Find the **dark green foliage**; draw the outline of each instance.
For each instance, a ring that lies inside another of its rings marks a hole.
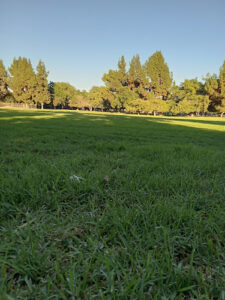
[[[14,59],[12,64],[9,69],[11,76],[9,79],[9,86],[10,88],[13,92],[15,98],[18,102],[22,102],[27,104],[31,104],[35,102],[35,96],[36,78],[30,60],[20,57],[18,59]]]
[[[219,103],[219,83],[219,79],[218,79],[216,74],[212,75],[211,75],[208,73],[205,78],[203,78],[205,81],[204,89],[206,93],[209,97],[210,101],[209,110],[212,111],[216,111],[216,107]]]
[[[126,69],[126,64],[124,56],[122,56],[120,60],[118,62],[118,77],[120,82],[122,86],[126,86],[128,83],[128,81]]]
[[[131,59],[128,71],[126,68],[126,62],[124,56],[119,59],[117,71],[111,69],[103,75],[102,79],[106,86],[94,87],[88,92],[84,91],[80,91],[70,84],[64,82],[48,83],[47,79],[48,75],[44,64],[41,60],[38,65],[36,75],[33,69],[30,60],[20,57],[14,60],[9,70],[11,75],[9,78],[1,60],[0,63],[0,101],[11,102],[20,102],[28,104],[33,103],[43,108],[45,104],[52,104],[45,107],[92,109],[111,110],[133,112],[154,113],[159,112],[163,113],[168,112],[175,113],[188,113],[203,114],[209,111],[221,113],[223,115],[225,108],[225,61],[220,70],[219,76],[207,74],[203,83],[196,79],[187,79],[178,87],[172,79],[172,76],[161,52],[157,50],[146,62],[143,67],[140,60],[140,56],[136,55]],[[11,89],[13,93],[9,92]]]
[[[50,97],[50,102],[53,103],[54,99],[54,82],[52,81],[51,80],[48,84],[48,90]]]
[[[94,87],[90,90],[88,98],[89,100],[90,106],[94,108],[99,108],[103,110],[104,109],[108,109],[113,106],[114,96],[114,95],[108,88],[104,87],[96,87],[98,86]]]
[[[210,99],[213,99],[218,97],[219,89],[219,81],[216,74],[212,75],[208,74],[207,74],[205,79],[204,77],[205,83],[205,84],[204,88],[206,92],[209,96]]]
[[[147,98],[147,93],[146,89],[150,88],[149,87],[149,83],[146,76],[145,71],[142,65],[141,64],[139,55],[137,55],[133,57],[130,63],[130,66],[128,74],[128,84],[131,90],[135,90],[138,94],[140,98]]]
[[[98,97],[96,92],[94,96],[92,89],[90,93],[90,98],[95,99],[95,107],[104,108],[111,107],[117,110],[125,110],[129,112],[136,112],[140,111],[145,112],[150,112],[155,111],[156,107],[161,109],[161,113],[165,111],[166,103],[162,103],[160,98],[156,99],[150,89],[150,84],[147,78],[146,74],[145,69],[141,64],[139,55],[135,55],[131,60],[128,72],[126,72],[126,63],[124,57],[122,56],[118,63],[118,70],[109,70],[109,72],[103,76],[103,80],[106,84],[106,89],[102,90],[109,96],[104,98],[111,98],[107,102],[103,98],[105,97]],[[105,105],[103,102],[105,101]]]
[[[130,105],[130,103],[138,98],[138,94],[131,90],[128,86],[125,86],[120,88],[114,102],[113,103],[113,107],[118,109],[120,110],[124,110],[125,108],[128,112],[129,111]]]
[[[220,69],[219,80],[220,78],[219,85],[220,89],[221,97],[225,98],[225,60],[221,68]]]
[[[202,83],[197,80],[197,78],[189,80],[185,80],[181,85],[181,90],[182,88],[185,92],[185,95],[188,96],[193,96],[197,94],[199,95],[204,94],[204,87]]]
[[[119,88],[121,88],[123,86],[122,83],[123,79],[121,75],[123,74],[117,71],[113,70],[108,70],[110,71],[106,74],[104,74],[102,79],[105,83],[107,88],[111,91],[113,92],[117,92]],[[126,80],[125,78],[124,80]]]
[[[2,60],[0,60],[0,101],[5,101],[5,97],[9,94],[8,89],[8,76],[7,72],[5,68]]]
[[[128,79],[126,69],[126,63],[123,55],[120,60],[118,62],[118,70],[109,70],[109,72],[105,74],[104,74],[102,79],[105,83],[107,88],[112,92],[118,92],[118,90],[122,87],[127,85],[128,83]]]
[[[165,63],[163,55],[162,55],[161,51],[157,51],[146,61],[145,66],[147,75],[150,79],[151,88],[156,96],[160,96],[164,98],[167,98],[169,93],[170,93],[170,89],[172,84],[172,77],[169,71],[168,65]]]
[[[219,77],[220,79],[219,84],[220,82],[219,88],[220,86],[220,101],[218,106],[216,107],[217,109],[221,114],[221,117],[225,112],[225,60],[221,68],[220,69],[220,75]]]
[[[180,118],[150,117],[96,113],[77,113],[53,111],[12,111],[1,109],[0,114],[0,253],[0,299],[7,299],[173,299],[224,299],[224,246],[225,224],[224,200],[225,188],[224,184],[225,170],[225,131],[224,121],[220,118]]]
[[[35,93],[35,101],[37,104],[41,104],[41,108],[43,109],[44,102],[46,104],[50,103],[51,99],[48,88],[48,80],[47,82],[48,73],[46,70],[44,63],[41,61],[40,60],[37,66],[36,82]]]
[[[67,107],[69,103],[74,96],[76,92],[76,89],[71,84],[64,82],[55,82],[54,85],[54,96],[53,105],[56,106],[60,105],[61,107],[62,108]]]
[[[176,114],[177,113],[195,113],[199,114],[200,113],[204,113],[208,111],[208,107],[210,102],[209,97],[205,95],[189,95],[191,96],[187,96],[180,101],[174,106],[172,107],[171,111]]]

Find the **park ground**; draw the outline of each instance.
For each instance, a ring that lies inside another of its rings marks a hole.
[[[225,196],[225,120],[221,118],[210,118],[152,117],[90,112],[45,111],[31,110],[0,109],[0,299],[186,299],[225,299],[225,212],[224,208]]]

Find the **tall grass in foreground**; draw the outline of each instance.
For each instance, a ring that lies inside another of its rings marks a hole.
[[[224,209],[225,191],[225,121],[220,118],[193,118],[138,117],[122,115],[43,111],[22,111],[1,109],[0,117],[0,299],[225,299],[225,249],[224,245],[225,227],[225,213]]]

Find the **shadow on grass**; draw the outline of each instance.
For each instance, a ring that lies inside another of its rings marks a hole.
[[[223,132],[224,125],[224,121],[206,120],[197,120],[181,118],[134,116],[98,113],[98,112],[91,113],[60,111],[31,111],[9,110],[0,109],[0,127],[2,134],[2,141],[9,140],[13,141],[14,137],[22,136],[24,137],[29,136],[34,141],[41,137],[47,141],[49,135],[63,142],[66,137],[83,143],[90,138],[96,140],[103,140],[116,142],[150,144],[174,144],[187,145],[191,144],[203,147],[215,147],[224,150],[225,142],[225,132]]]

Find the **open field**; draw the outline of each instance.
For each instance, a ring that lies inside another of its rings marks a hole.
[[[225,204],[225,120],[221,118],[201,118],[149,117],[101,113],[57,111],[14,110],[0,109],[0,299],[188,299],[225,299]]]

